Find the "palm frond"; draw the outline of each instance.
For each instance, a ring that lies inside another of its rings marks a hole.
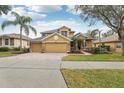
[[[35,28],[30,25],[29,26],[29,27],[33,32],[36,36],[37,34],[37,32]]]
[[[28,37],[29,34],[29,29],[28,25],[24,25],[23,24],[22,29]]]
[[[17,18],[19,18],[21,16],[17,13],[12,11],[11,14],[15,16]]]
[[[10,25],[17,25],[17,22],[15,21],[4,21],[1,26],[1,29],[4,30],[4,28]]]
[[[29,17],[27,16],[21,16],[20,18],[21,24],[24,24],[29,23],[33,20]]]
[[[5,5],[0,5],[0,15],[5,14],[6,14],[11,10],[11,6]]]

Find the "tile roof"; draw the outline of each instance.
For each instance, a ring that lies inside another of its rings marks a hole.
[[[35,41],[40,41],[45,37],[37,37],[39,38],[35,38],[31,40],[32,42]]]
[[[20,34],[12,33],[10,34],[6,34],[0,35],[0,37],[7,37],[20,39]],[[26,40],[30,40],[32,39],[26,36],[22,35],[22,39]]]
[[[114,35],[109,36],[105,38],[101,38],[101,42],[108,42],[119,41],[119,39],[118,34],[114,34]],[[95,40],[97,41],[94,41],[94,43],[99,43],[99,40]]]
[[[80,32],[74,35],[75,36],[82,35],[83,36],[87,39],[94,39],[91,37],[89,37],[84,34]]]
[[[66,27],[66,28],[71,29],[67,27],[65,26],[63,26],[57,29],[50,30],[41,32],[41,34],[44,33],[51,33],[58,32],[60,28],[61,30],[62,27]],[[70,30],[70,32],[74,32],[76,31],[72,31]]]
[[[53,33],[58,31],[58,29],[53,29],[55,30],[51,30],[40,32],[43,33]]]

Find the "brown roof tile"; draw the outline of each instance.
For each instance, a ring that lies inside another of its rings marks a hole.
[[[105,38],[101,38],[101,42],[108,42],[119,41],[119,39],[118,34],[114,34],[114,35],[109,36]],[[95,40],[97,41],[94,41],[94,43],[99,43],[99,40]]]

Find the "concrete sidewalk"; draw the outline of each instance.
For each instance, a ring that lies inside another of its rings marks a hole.
[[[83,62],[75,61],[65,61],[61,62],[61,68],[72,69],[124,69],[124,62],[92,62],[90,61],[91,62],[86,61],[88,62],[84,61],[86,62],[81,61]]]

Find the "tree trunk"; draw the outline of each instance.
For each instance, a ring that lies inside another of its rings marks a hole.
[[[22,26],[20,29],[20,51],[22,51]]]
[[[122,54],[124,57],[124,35],[121,39],[122,47]]]

